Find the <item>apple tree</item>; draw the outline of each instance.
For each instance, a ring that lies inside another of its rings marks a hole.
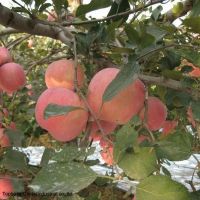
[[[199,199],[200,192],[194,182],[194,177],[200,178],[200,161],[197,156],[200,151],[200,48],[200,0],[187,0],[174,3],[174,0],[92,0],[87,4],[79,0],[23,0],[19,1],[13,0],[12,6],[8,7],[4,2],[0,3],[0,148],[0,199],[14,199],[18,196],[29,199],[96,199],[181,200]],[[187,160],[192,157],[196,162],[193,173],[185,185],[174,180],[171,174],[166,167],[170,162]],[[106,197],[100,189],[96,193],[87,195],[82,191],[89,190],[95,185],[107,187],[115,187],[116,183],[125,178],[138,182],[135,187],[129,185],[129,191],[120,196],[114,193],[112,197]],[[45,147],[40,164],[36,166],[29,164],[29,155],[21,149],[31,146],[41,146]],[[96,165],[102,165],[101,161],[90,159],[95,150],[93,143],[101,146],[100,156],[105,166],[112,170],[111,174],[99,175],[91,169]],[[104,8],[108,10],[104,17],[96,19],[90,16],[90,12]],[[164,10],[166,3],[173,5],[169,11]]]

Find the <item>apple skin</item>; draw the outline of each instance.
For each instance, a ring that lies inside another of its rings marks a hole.
[[[146,118],[145,120],[144,114],[145,116],[145,108],[142,109],[139,115],[139,116],[142,121],[146,120],[147,121],[145,123],[147,128],[151,131],[156,131],[160,129],[164,123],[167,117],[167,109],[164,103],[159,99],[155,97],[148,97],[146,109],[147,109],[146,114]]]
[[[26,81],[25,73],[21,65],[17,64],[12,62],[13,63],[7,63],[1,66],[0,69],[0,85],[3,90],[4,91],[8,93],[12,93],[16,91],[25,85]]]
[[[0,147],[4,148],[7,147],[11,146],[11,144],[9,138],[4,132],[5,129],[4,128],[0,128]]]
[[[92,79],[89,85],[87,99],[90,106],[93,111],[98,119],[118,124],[125,124],[135,115],[141,110],[144,104],[145,92],[145,88],[143,83],[138,79],[136,80],[121,91],[109,101],[103,103],[102,100],[103,95],[107,87],[115,77],[116,77],[120,70],[116,68],[106,68],[96,73]]]
[[[170,121],[171,120],[166,120],[163,125],[162,128],[163,128],[162,132],[162,136],[166,136],[170,134],[176,127],[178,125],[178,121],[174,120]]]
[[[13,185],[9,177],[5,176],[6,177],[1,177],[0,180],[0,198],[1,200],[5,200],[9,199],[9,194],[10,194],[12,193],[14,189],[13,190]],[[8,193],[8,195],[7,195],[4,193]]]
[[[72,60],[63,59],[52,62],[50,65],[49,65],[45,73],[45,82],[47,87],[50,88],[54,88],[61,87],[69,89],[74,90],[74,82],[75,66],[75,62]],[[78,87],[82,87],[84,83],[84,72],[81,66],[79,65],[78,64],[77,73],[77,81]]]
[[[46,90],[40,95],[40,96],[37,101],[35,109],[35,115],[37,123],[43,128],[47,130],[51,135],[56,140],[64,142],[69,141],[75,138],[79,135],[80,135],[83,130],[85,130],[88,118],[88,113],[84,106],[82,102],[76,93],[68,89],[64,88],[50,88]],[[68,113],[64,115],[54,116],[50,117],[47,119],[44,118],[44,111],[48,104],[55,104],[63,106],[69,106],[80,107],[80,109],[75,110]]]
[[[91,128],[90,132],[91,131],[89,139],[95,141],[97,141],[101,139],[102,138],[102,134],[96,122],[92,121],[94,122],[91,122]],[[101,120],[101,121],[98,122],[102,125],[101,126],[105,133],[107,135],[113,132],[117,126],[118,125],[114,123]]]

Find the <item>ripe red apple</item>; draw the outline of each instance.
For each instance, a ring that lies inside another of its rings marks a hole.
[[[0,66],[3,64],[10,62],[12,62],[12,58],[7,48],[4,47],[0,47]]]
[[[178,124],[179,123],[175,120],[169,121],[171,120],[166,120],[162,126],[163,130],[162,131],[162,135],[165,136],[166,136],[172,132]]]
[[[91,126],[90,140],[93,139],[93,141],[96,141],[101,139],[102,137],[102,133],[99,128],[96,122],[90,122],[92,123]],[[114,131],[114,130],[117,126],[118,125],[114,123],[101,120],[102,121],[99,121],[100,124],[106,135],[109,134]]]
[[[9,199],[9,195],[13,192],[14,188],[13,190],[13,185],[9,177],[5,176],[4,177],[0,177],[0,198],[1,200],[5,200]],[[6,194],[7,192],[7,196]]]
[[[102,147],[102,151],[100,152],[101,156],[105,163],[109,165],[113,165],[113,145],[107,141],[103,139],[101,139],[100,142],[100,146]]]
[[[109,101],[102,104],[102,98],[105,91],[107,87],[116,76],[119,72],[119,69],[115,68],[107,68],[98,72],[92,79],[89,85],[87,99],[90,106],[96,115],[98,119],[119,124],[125,124],[135,115],[142,109],[144,103],[145,93],[145,89],[144,85],[140,80],[136,80],[121,91]]]
[[[75,62],[72,60],[63,59],[54,62],[49,65],[46,71],[45,76],[45,82],[48,88],[52,88],[61,87],[73,90],[74,88],[74,75],[75,71],[74,66],[75,68]],[[77,74],[77,79],[79,88],[80,87],[82,87],[84,82],[84,73],[80,65],[78,65]]]
[[[143,108],[139,115],[141,119],[141,120],[145,120],[145,123],[148,129],[152,131],[155,131],[160,129],[164,123],[166,119],[167,115],[167,109],[163,102],[159,99],[155,97],[149,97],[147,101],[147,109],[145,112],[145,108]],[[145,114],[146,112],[146,116],[144,116]]]
[[[7,147],[11,145],[10,142],[9,138],[4,132],[4,128],[0,128],[0,147]]]
[[[11,93],[17,90],[23,86],[25,84],[26,80],[25,74],[23,69],[21,65],[14,63],[6,63],[0,67],[0,84],[2,89],[8,93]]]
[[[69,141],[77,137],[85,128],[87,121],[88,117],[88,113],[85,109],[83,104],[77,94],[70,90],[65,88],[51,88],[46,90],[42,93],[38,99],[35,110],[35,113],[36,119],[39,125],[43,128],[49,131],[49,132],[52,136],[54,138],[59,141]],[[70,106],[81,107],[81,109],[75,110],[68,113],[64,115],[57,116],[53,116],[47,119],[44,118],[44,111],[48,104],[55,104],[63,106]]]

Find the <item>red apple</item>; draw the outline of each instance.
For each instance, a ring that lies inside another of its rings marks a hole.
[[[155,97],[149,97],[147,101],[146,112],[144,107],[139,115],[141,119],[141,120],[145,121],[145,123],[148,129],[152,131],[155,131],[160,129],[164,123],[166,119],[167,115],[167,109],[164,103],[159,99]],[[146,117],[145,115],[146,113]]]
[[[49,132],[52,136],[54,138],[59,141],[69,141],[77,137],[85,129],[88,118],[88,113],[80,99],[77,94],[70,90],[65,88],[52,88],[45,90],[40,96],[37,101],[35,112],[36,119],[39,125],[43,128],[49,131]],[[50,117],[46,120],[44,116],[44,111],[48,104],[55,104],[63,106],[67,106],[80,107],[80,109],[75,110],[63,115],[59,115]]]
[[[18,90],[19,89],[25,84],[26,80],[25,74],[23,69],[21,65],[14,63],[6,63],[0,67],[0,84],[2,89],[8,93],[11,93]]]
[[[105,102],[102,102],[102,98],[105,91],[108,86],[115,77],[119,73],[119,69],[115,68],[107,68],[98,72],[92,79],[89,85],[87,99],[90,106],[93,111],[98,119],[118,124],[125,124],[135,115],[141,110],[144,104],[145,90],[144,84],[140,80],[136,80],[121,91],[109,101]]]

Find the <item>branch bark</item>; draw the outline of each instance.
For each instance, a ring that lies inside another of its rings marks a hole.
[[[0,31],[0,36],[2,36],[16,33],[21,33],[21,32],[15,29],[11,28],[7,28]]]
[[[200,91],[198,89],[194,89],[186,87],[179,81],[173,80],[174,79],[170,79],[163,77],[159,77],[151,76],[143,74],[138,74],[138,78],[144,82],[148,84],[153,84],[161,86],[175,90],[180,91],[186,92],[189,95],[195,100],[199,99],[200,97]]]
[[[46,22],[46,20],[43,24],[43,21],[37,19],[33,19],[21,16],[21,15],[9,9],[1,4],[0,5],[0,24],[1,24],[6,27],[10,27],[20,32],[23,32],[28,33],[34,35],[46,36],[55,39],[59,40],[68,45],[70,45],[73,39],[73,36],[69,30],[65,27],[63,27],[54,23]]]

